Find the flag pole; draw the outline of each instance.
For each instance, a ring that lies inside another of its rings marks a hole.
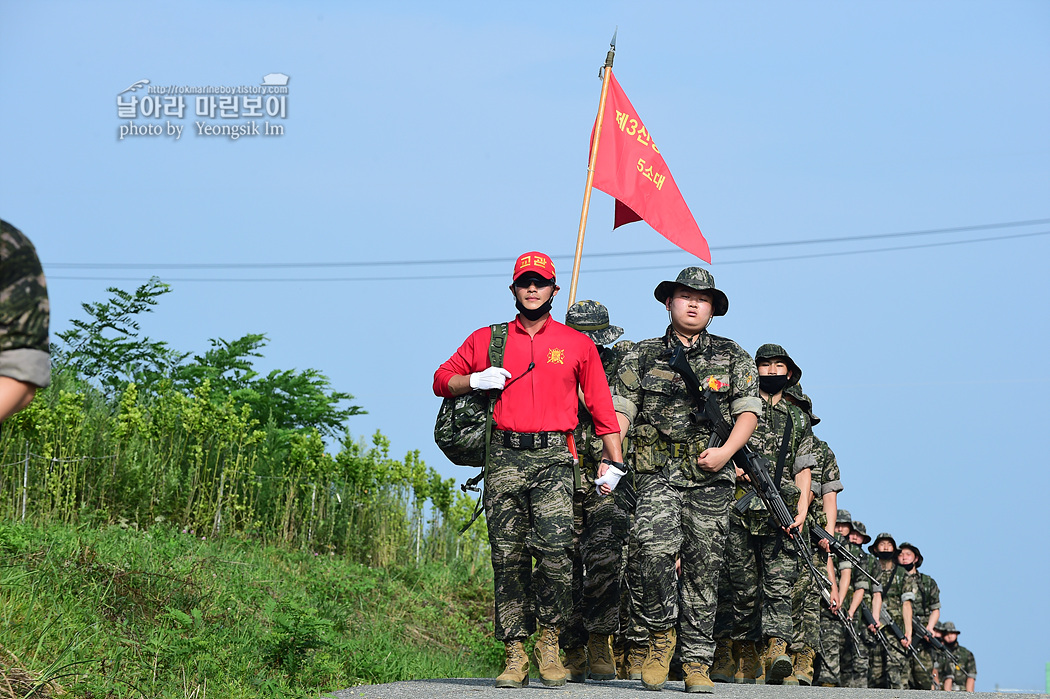
[[[594,130],[594,136],[589,159],[585,191],[572,271],[569,293],[568,306],[574,304],[579,274],[583,243],[588,215],[590,198],[594,174],[594,165],[598,150],[607,94],[610,81],[615,51],[616,31],[615,29],[605,62],[601,72],[603,78],[599,108]]]

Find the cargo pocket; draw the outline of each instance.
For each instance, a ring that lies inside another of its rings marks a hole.
[[[663,448],[661,436],[657,429],[653,426],[648,424],[642,424],[633,428],[630,434],[631,439],[628,453],[630,454],[634,468],[637,473],[656,473],[666,465],[667,459],[667,452]]]

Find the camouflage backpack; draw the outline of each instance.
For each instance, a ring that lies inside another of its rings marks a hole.
[[[493,403],[498,391],[472,391],[453,398],[444,398],[438,412],[434,432],[435,442],[449,460],[458,466],[483,467],[487,461],[491,435]],[[508,329],[508,323],[491,325],[491,334],[489,349],[490,366],[502,367]]]

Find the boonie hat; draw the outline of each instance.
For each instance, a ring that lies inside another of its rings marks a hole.
[[[866,532],[866,527],[863,522],[854,520],[852,523],[852,528],[863,538],[862,544],[865,544],[871,541],[871,537]]]
[[[894,538],[890,533],[882,532],[875,539],[868,549],[871,554],[876,554],[876,548],[879,542],[885,539],[891,541],[893,544],[895,552],[899,548]]]
[[[698,267],[689,267],[681,271],[675,281],[664,281],[659,284],[654,291],[654,296],[660,303],[664,303],[673,293],[676,286],[681,285],[699,291],[706,291],[711,293],[713,297],[713,316],[722,316],[726,314],[729,304],[727,296],[715,287],[715,281],[713,275],[705,269]]]
[[[921,552],[916,546],[908,542],[904,542],[897,548],[902,549],[907,548],[912,550],[916,558],[915,565],[916,569],[922,565],[923,559]]]
[[[961,633],[955,626],[953,622],[949,621],[946,621],[937,625],[940,626],[943,634],[954,633],[958,634]]]
[[[852,519],[850,514],[848,510],[840,509],[837,512],[836,524],[848,524],[852,529]]]
[[[584,300],[573,303],[567,311],[565,325],[586,335],[597,345],[609,346],[625,333],[622,328],[610,324],[608,309],[601,303],[591,300]]]
[[[551,280],[555,279],[555,268],[550,257],[542,253],[533,251],[522,254],[517,260],[514,267],[513,280],[517,280],[522,275],[528,273],[533,273],[545,279]]]
[[[798,366],[791,358],[782,346],[774,343],[769,343],[761,345],[755,355],[755,361],[762,359],[784,358],[792,373],[792,375],[785,387],[785,390],[799,383],[802,374],[802,370]]]
[[[804,393],[800,384],[796,383],[786,388],[784,392],[792,402],[802,409],[810,418],[812,427],[820,423],[820,418],[814,414],[812,407],[812,399]]]

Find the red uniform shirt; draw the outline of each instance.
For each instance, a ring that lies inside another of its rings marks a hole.
[[[597,436],[620,432],[609,387],[597,348],[587,336],[549,318],[532,338],[517,318],[509,324],[503,366],[512,374],[494,408],[494,421],[498,429],[517,432],[571,432],[577,425],[578,400],[576,386],[582,386],[586,406],[593,419]],[[447,384],[454,375],[467,375],[490,367],[488,355],[491,333],[490,327],[484,327],[471,334],[452,357],[435,371],[433,388],[435,395],[452,397]],[[527,372],[530,362],[535,367]]]

